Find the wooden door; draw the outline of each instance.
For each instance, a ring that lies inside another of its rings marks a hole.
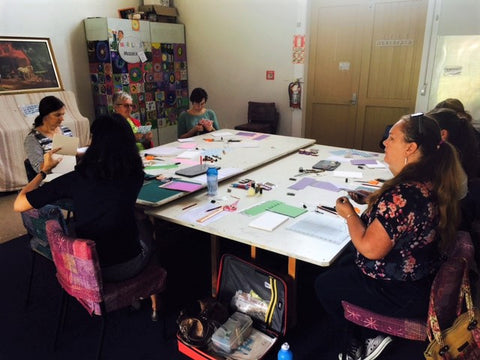
[[[310,34],[308,70],[307,101],[305,135],[322,144],[376,151],[380,150],[378,145],[386,125],[396,122],[400,116],[414,111],[420,66],[427,7],[427,0],[313,0],[310,4]]]

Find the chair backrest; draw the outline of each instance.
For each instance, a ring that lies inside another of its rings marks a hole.
[[[248,122],[259,123],[270,123],[275,131],[278,125],[279,115],[276,109],[274,102],[267,103],[263,102],[256,102],[248,101]]]
[[[103,286],[99,262],[94,240],[74,238],[67,236],[58,221],[52,220],[48,220],[46,226],[46,231],[52,255],[57,271],[57,278],[63,289],[69,294],[77,299],[85,308],[91,314],[101,314],[100,304],[103,300]]]
[[[28,181],[30,182],[37,174],[37,172],[35,171],[28,158],[24,160],[24,165]]]
[[[32,249],[40,253],[47,258],[52,259],[46,231],[46,222],[49,220],[56,220],[64,232],[67,233],[67,228],[65,220],[60,208],[55,205],[46,205],[39,209],[32,209],[21,213],[23,223],[27,231],[31,238],[30,241],[30,245]]]
[[[435,305],[435,310],[439,322],[440,328],[445,328],[449,327],[457,316],[458,301],[465,265],[470,267],[473,263],[474,249],[470,234],[464,231],[458,231],[456,241],[454,246],[450,252],[447,259],[441,266],[433,282],[431,290],[431,297],[433,297]]]

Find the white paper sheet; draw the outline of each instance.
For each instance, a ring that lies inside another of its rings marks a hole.
[[[66,155],[76,155],[78,146],[79,146],[79,138],[77,137],[73,137],[67,136],[60,134],[55,134],[53,138],[52,147],[52,149],[58,148],[62,148],[55,154]]]

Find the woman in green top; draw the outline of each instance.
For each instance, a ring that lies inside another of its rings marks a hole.
[[[192,106],[189,110],[182,112],[179,117],[177,123],[177,134],[178,138],[182,139],[214,131],[220,129],[216,115],[214,110],[204,108],[208,98],[207,92],[201,88],[195,88],[190,95],[190,99]]]

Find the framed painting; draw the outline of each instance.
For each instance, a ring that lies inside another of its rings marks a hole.
[[[58,91],[63,90],[63,86],[60,77],[52,48],[48,38],[0,37],[0,95],[30,92]]]

